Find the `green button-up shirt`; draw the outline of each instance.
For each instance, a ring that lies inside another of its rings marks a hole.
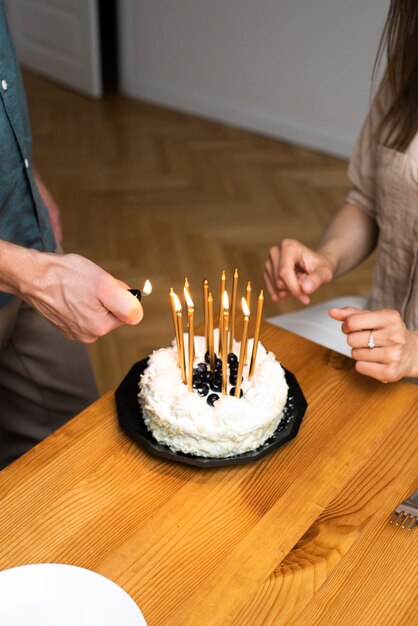
[[[15,49],[10,35],[5,12],[4,0],[0,0],[0,238],[23,246],[48,251],[54,251],[56,247],[55,240],[50,223],[47,210],[41,199],[35,182],[32,162],[31,135],[25,94]],[[11,295],[0,292],[0,307],[12,299]]]

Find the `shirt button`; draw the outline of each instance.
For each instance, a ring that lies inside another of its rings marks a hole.
[[[8,87],[8,84],[6,80],[4,78],[1,83],[2,89],[5,91],[7,91]]]
[[[25,158],[24,161],[25,166],[28,170],[29,166],[29,162],[28,159]]]

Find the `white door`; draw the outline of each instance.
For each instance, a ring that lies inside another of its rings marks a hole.
[[[21,63],[29,69],[93,97],[100,97],[102,93],[102,84],[100,54],[100,38],[98,0],[6,0],[6,5],[9,23]]]

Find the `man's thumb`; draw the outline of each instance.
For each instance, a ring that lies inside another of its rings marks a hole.
[[[109,311],[123,323],[131,325],[136,325],[143,319],[143,309],[141,304],[137,298],[126,289],[122,288],[117,288],[117,295],[111,299],[111,301],[106,303],[106,306]]]

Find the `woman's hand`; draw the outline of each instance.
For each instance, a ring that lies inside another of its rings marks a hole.
[[[353,204],[347,203],[336,214],[325,231],[318,245],[316,252],[296,240],[290,239],[284,239],[279,245],[271,248],[265,267],[264,276],[267,288],[273,301],[283,300],[292,295],[299,299],[303,304],[308,304],[310,300],[309,295],[318,289],[321,285],[330,281],[335,277],[343,274],[355,267],[370,254],[376,245],[378,230],[377,223],[361,209]]]
[[[397,381],[405,377],[418,377],[418,333],[408,330],[398,312],[392,309],[384,309],[376,311],[367,311],[350,307],[345,307],[341,309],[330,309],[329,313],[332,318],[342,322],[342,330],[347,336],[347,343],[352,349],[352,357],[356,362],[355,366],[357,371],[385,383]],[[374,347],[369,347],[369,340],[372,335]]]
[[[269,255],[265,265],[264,278],[269,293],[273,301],[283,300],[292,295],[299,299],[304,305],[310,302],[309,294],[317,290],[319,286],[330,281],[334,275],[336,263],[330,256],[312,250],[296,240],[290,239],[284,239],[279,245],[270,248]]]

